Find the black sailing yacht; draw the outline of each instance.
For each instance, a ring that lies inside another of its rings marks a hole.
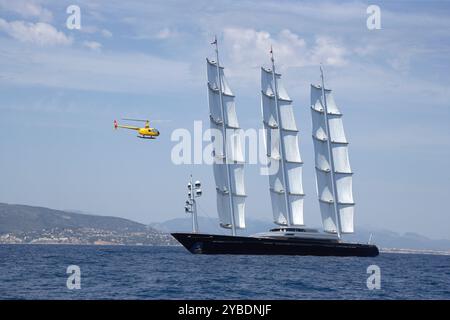
[[[344,132],[341,114],[333,98],[332,91],[324,87],[323,71],[321,67],[321,85],[311,85],[311,108],[317,189],[324,232],[304,227],[303,214],[303,206],[304,196],[302,182],[302,173],[303,163],[301,159],[298,141],[298,131],[294,115],[292,102],[281,82],[281,74],[276,72],[272,48],[271,52],[271,69],[261,68],[261,105],[266,142],[268,166],[266,173],[269,177],[269,187],[274,221],[279,227],[250,236],[236,236],[236,230],[245,228],[244,210],[245,206],[244,169],[244,161],[233,94],[224,75],[224,69],[219,63],[217,39],[214,40],[216,61],[207,60],[208,91],[211,128],[221,132],[221,139],[212,139],[214,160],[213,165],[217,197],[217,208],[221,226],[232,230],[232,235],[219,235],[198,233],[195,203],[195,186],[190,182],[190,198],[188,202],[193,219],[193,233],[171,233],[186,249],[195,254],[230,254],[285,255],[348,256],[373,257],[379,254],[378,247],[370,244],[350,243],[342,241],[342,234],[354,232],[353,222],[354,206],[352,191],[352,173],[349,162],[347,141]]]

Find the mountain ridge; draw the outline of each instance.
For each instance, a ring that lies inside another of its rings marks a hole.
[[[103,228],[116,231],[125,230],[138,232],[147,230],[148,226],[134,221],[123,218],[110,216],[104,216],[68,211],[53,209],[45,207],[15,204],[0,203],[0,233],[15,232],[28,232],[46,229],[57,228]]]
[[[131,220],[118,217],[94,215],[71,211],[58,210],[42,207],[24,205],[0,203],[0,244],[83,244],[106,245],[179,245],[177,241],[170,235],[159,231],[148,226]]]

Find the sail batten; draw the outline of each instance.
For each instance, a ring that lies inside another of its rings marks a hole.
[[[338,108],[333,97],[332,90],[325,88],[323,93],[321,86],[311,85],[311,105],[312,133],[315,156],[316,186],[324,231],[331,233],[353,233],[354,201],[352,191],[352,177],[353,173],[350,165],[348,153],[348,142],[345,135],[342,119],[343,115]],[[327,129],[329,133],[327,136]]]
[[[246,196],[244,178],[244,157],[242,140],[234,99],[235,97],[224,75],[224,68],[221,66],[218,67],[216,62],[207,59],[208,98],[210,113],[210,127],[221,133],[219,137],[211,137],[213,148],[213,169],[216,187],[217,210],[221,227],[230,229],[234,228],[239,229],[245,228],[245,200]]]
[[[303,214],[303,207],[304,195],[302,181],[302,176],[303,162],[300,154],[298,136],[299,131],[295,119],[292,102],[281,81],[281,73],[274,73],[269,69],[261,68],[261,105],[266,145],[266,154],[271,167],[278,168],[278,170],[269,176],[269,187],[274,223],[281,225],[304,225]]]

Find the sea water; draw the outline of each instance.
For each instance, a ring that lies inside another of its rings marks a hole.
[[[193,255],[181,247],[115,246],[53,245],[0,245],[0,299],[450,299],[450,256],[443,255],[382,253],[376,258],[291,256],[244,256],[222,255]],[[79,270],[78,287],[67,285],[74,281],[74,270]],[[380,277],[374,281],[373,276]],[[373,270],[379,270],[375,275]]]

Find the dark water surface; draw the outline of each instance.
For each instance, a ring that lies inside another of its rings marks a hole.
[[[0,245],[0,299],[450,299],[450,256],[436,255],[383,253],[377,258],[357,258],[270,256],[220,256],[193,255],[180,247],[98,246],[36,245]],[[66,270],[69,265],[78,265],[81,270],[81,290],[69,290],[66,285],[67,277]],[[367,289],[367,267],[374,264],[381,268],[381,290],[371,290]]]

